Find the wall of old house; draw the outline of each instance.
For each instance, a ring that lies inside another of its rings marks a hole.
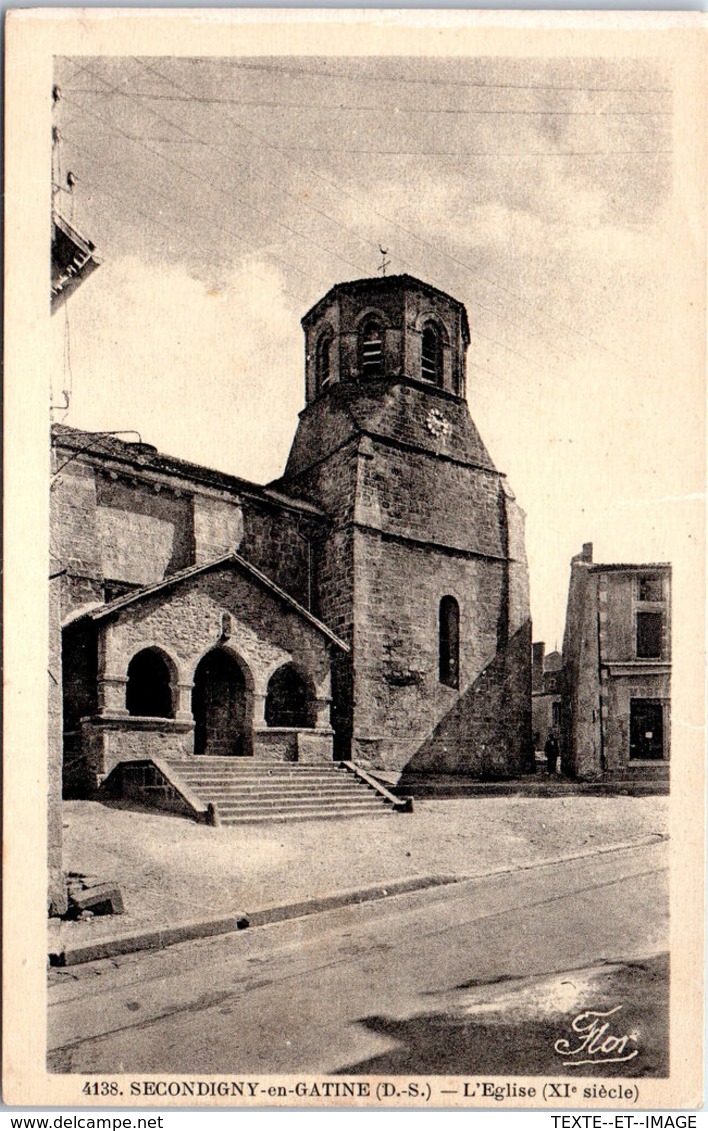
[[[661,703],[663,720],[663,761],[668,762],[670,742],[670,578],[667,568],[647,566],[605,567],[592,565],[592,547],[588,544],[572,562],[564,641],[562,682],[563,768],[580,780],[596,780],[600,777],[662,776],[661,759],[645,760],[630,758],[630,721],[632,700],[654,699]],[[638,657],[636,615],[642,611],[662,612],[663,622],[661,656],[654,658]],[[663,600],[648,602],[639,598],[639,576],[658,572],[662,578]]]
[[[238,551],[306,607],[311,601],[311,556],[317,521],[286,508],[184,483],[177,488],[162,476],[120,473],[91,457],[72,458],[70,450],[59,450],[59,462],[68,461],[55,482],[56,515],[53,539],[63,567],[61,613],[64,622],[76,612],[135,588],[153,584],[193,564],[203,564],[230,553]]]
[[[598,634],[598,609],[596,576],[589,571],[589,562],[579,557],[572,561],[563,648],[562,734],[562,765],[564,772],[583,780],[597,779],[603,772]]]

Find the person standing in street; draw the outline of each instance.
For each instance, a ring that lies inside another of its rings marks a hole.
[[[549,731],[545,744],[544,751],[547,762],[547,771],[550,776],[556,773],[556,765],[559,752],[559,744],[556,736],[553,730]]]

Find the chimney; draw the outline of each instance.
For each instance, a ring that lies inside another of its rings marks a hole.
[[[532,643],[532,692],[543,691],[543,678],[544,666],[545,646],[544,642]]]
[[[592,563],[593,559],[593,542],[588,542],[583,544],[581,560],[588,563]]]

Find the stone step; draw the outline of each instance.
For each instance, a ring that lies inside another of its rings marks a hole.
[[[179,775],[181,782],[193,789],[249,789],[309,789],[341,789],[349,787],[356,788],[362,785],[361,780],[351,775],[342,774],[336,777],[318,778],[249,778],[243,781],[239,778],[201,778]]]
[[[282,821],[334,819],[339,816],[384,815],[392,812],[392,806],[372,788],[341,765],[335,762],[316,765],[259,762],[252,759],[200,758],[169,759],[169,764],[177,777],[203,801],[215,805],[221,825]]]
[[[198,769],[232,770],[236,772],[247,770],[275,772],[281,771],[288,772],[326,771],[339,769],[342,764],[334,760],[314,763],[306,763],[291,761],[281,761],[257,759],[253,757],[238,757],[209,758],[202,756],[194,756],[187,758],[168,758],[169,763],[180,768],[187,767]]]
[[[191,770],[185,770],[172,766],[174,772],[187,781],[203,781],[213,783],[224,781],[246,782],[251,781],[280,781],[293,782],[300,781],[307,782],[321,780],[345,780],[352,776],[345,770],[320,771],[316,772],[275,773],[261,772],[238,773],[218,772],[198,773]]]
[[[286,812],[316,809],[361,807],[366,808],[378,808],[387,804],[383,801],[374,797],[368,798],[359,798],[355,796],[350,799],[338,799],[331,802],[318,798],[307,798],[291,799],[287,797],[275,798],[271,800],[245,801],[228,800],[216,804],[219,814],[232,814],[238,812],[250,812],[265,811],[270,812],[278,808]]]
[[[208,799],[217,802],[227,799],[256,801],[284,797],[296,799],[300,798],[317,797],[327,800],[339,798],[347,799],[351,797],[364,796],[376,797],[374,793],[352,783],[351,785],[339,787],[334,786],[311,789],[274,787],[270,789],[259,789],[223,788],[206,791],[194,790],[197,794],[208,793]]]
[[[213,781],[234,780],[238,781],[257,780],[308,780],[342,778],[349,776],[347,771],[338,769],[312,770],[305,769],[298,771],[275,772],[263,771],[255,771],[229,772],[225,770],[217,771],[199,771],[175,766],[170,764],[173,770],[186,780]]]
[[[267,814],[262,811],[258,815],[246,816],[225,816],[220,819],[222,826],[261,824],[277,824],[293,822],[345,819],[359,817],[388,817],[392,811],[387,806],[383,805],[370,808],[353,807],[324,809],[305,812],[287,810],[280,813]]]

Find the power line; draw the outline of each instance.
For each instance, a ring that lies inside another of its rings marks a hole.
[[[526,151],[504,152],[495,151],[443,150],[419,150],[381,149],[342,147],[316,147],[296,145],[286,145],[282,148],[287,151],[293,150],[314,153],[330,153],[367,155],[371,156],[420,157],[426,156],[437,157],[453,157],[459,159],[471,157],[479,157],[497,159],[527,159],[569,157],[663,156],[672,155],[672,150],[590,150],[542,151],[532,152]]]
[[[110,122],[111,127],[136,145],[150,153],[166,163],[174,166],[215,191],[244,206],[256,214],[266,218],[287,231],[323,251],[327,254],[335,257],[358,271],[365,271],[361,266],[332,249],[326,247],[291,226],[256,207],[247,200],[237,196],[231,191],[221,187],[183,163],[168,157],[156,149],[123,130],[113,122]],[[84,107],[86,113],[102,122],[107,122],[106,117]],[[220,152],[208,143],[202,142],[208,147]],[[169,123],[178,128],[175,123]]]
[[[357,201],[361,199],[345,189],[336,182],[332,181],[313,170],[299,161],[286,151],[280,148],[241,124],[229,115],[229,120],[235,124],[240,130],[250,137],[254,137],[261,141],[268,147],[284,155],[294,164],[305,171],[309,176],[313,176],[317,179],[334,188],[353,200]],[[392,223],[401,230],[412,236],[435,252],[439,250],[436,246],[414,233],[404,226],[381,213],[375,209],[366,201],[365,206],[376,215],[378,215],[388,223]],[[145,64],[138,60],[137,61],[144,69],[156,74],[161,80],[174,87],[185,91],[189,94],[189,90],[166,76],[155,67],[149,64]],[[453,261],[457,262],[474,277],[478,277],[468,266],[457,261],[448,253],[443,250],[442,254]],[[539,364],[530,358],[525,357],[524,359],[533,365]],[[336,221],[332,221],[344,230],[348,230]],[[176,124],[169,119],[165,119],[177,128]],[[151,113],[155,114],[155,110],[150,110]],[[404,264],[406,260],[401,260]],[[307,207],[311,207],[308,203]],[[526,303],[527,306],[531,304]],[[165,116],[157,115],[161,117]]]
[[[410,236],[436,254],[441,254],[477,279],[482,279],[527,307],[532,307],[530,302],[488,276],[481,276],[461,260],[375,208],[368,201],[364,201],[364,206],[372,213]],[[260,140],[275,151],[283,154],[294,164],[304,170],[310,177],[314,177],[355,202],[361,202],[361,197],[345,188],[338,182],[327,177],[299,161],[288,152],[271,143],[229,115],[227,119],[232,122],[248,136]],[[541,312],[548,321],[577,336],[612,356],[619,356],[607,346],[560,319],[554,317],[542,309]],[[189,88],[164,75],[159,69],[138,59],[134,59],[142,69],[155,74],[164,82],[189,95],[193,93]]]
[[[89,87],[65,88],[65,94],[86,93],[108,96],[114,93],[122,96],[157,101],[211,105],[226,105],[264,108],[311,109],[320,112],[371,112],[379,115],[388,112],[417,116],[428,114],[473,115],[546,116],[615,117],[652,117],[671,116],[671,111],[622,109],[618,110],[566,110],[459,107],[419,107],[411,108],[380,104],[368,105],[357,103],[325,103],[290,102],[268,99],[250,99],[171,95],[139,91],[129,94],[119,89],[115,91]]]
[[[204,239],[204,230],[199,228],[190,220],[194,217],[203,219],[208,224],[208,229],[214,228],[234,237],[238,242],[243,243],[257,251],[262,250],[259,246],[239,232],[220,223],[215,224],[212,216],[196,211],[190,204],[189,209],[189,218],[185,222]],[[312,276],[290,261],[270,252],[268,257],[314,282]],[[71,141],[72,147],[92,158],[96,155],[97,151],[75,141]],[[151,185],[151,194],[160,197],[169,203],[174,204],[173,198]],[[118,198],[132,204],[128,197],[121,194],[112,194]],[[82,176],[82,183],[91,185],[91,181]],[[137,183],[137,178],[128,173],[129,177]],[[100,191],[104,191],[108,194],[108,190],[95,186]],[[291,295],[301,301],[300,296]],[[163,223],[162,227],[169,227]],[[148,218],[150,214],[144,213]]]
[[[601,93],[672,94],[671,88],[617,86],[619,87],[605,87],[584,85],[576,86],[561,84],[539,83],[502,83],[482,81],[433,78],[394,76],[382,74],[371,75],[337,72],[292,66],[292,65],[280,67],[269,64],[246,62],[239,59],[226,59],[224,63],[245,70],[255,70],[281,74],[289,74],[324,77],[337,80],[379,83],[395,83],[421,85],[465,87],[489,89],[542,90]]]
[[[181,168],[200,179],[198,175],[189,167],[173,161],[157,151],[153,150],[138,139],[133,136],[128,134],[119,127],[115,127],[121,135],[127,136],[142,148],[146,148],[148,152],[154,152],[164,161],[169,164],[173,164],[177,167]],[[300,203],[304,203],[306,207],[311,208],[318,213],[343,230],[351,233],[362,242],[367,243],[371,242],[365,240],[356,233],[351,232],[351,230],[342,225],[331,217],[305,202],[300,202],[299,198],[295,198]],[[532,358],[508,347],[510,351],[514,353],[531,365],[537,366],[540,364]],[[497,319],[499,312],[483,305],[480,301],[476,301],[476,308],[487,312]],[[105,122],[106,120],[104,116],[96,113],[95,111],[87,110],[89,114],[98,120]],[[552,347],[555,352],[564,354],[570,357],[575,356],[558,346]],[[212,149],[221,156],[225,156],[222,151],[206,142],[201,142],[206,146]],[[162,115],[157,115],[175,128],[180,129],[182,128],[176,124]],[[295,234],[300,235],[300,238],[307,239],[309,238],[298,233],[296,229],[287,228]],[[260,214],[264,214],[259,210],[254,208],[246,202],[242,202],[248,207]],[[534,336],[544,336],[532,330],[527,330],[524,332],[530,333]],[[365,276],[367,273],[364,269],[359,267],[355,264],[351,264],[358,270],[362,271]],[[217,190],[228,195],[226,191],[215,186]],[[400,261],[405,265],[407,261],[399,256]],[[149,109],[150,114],[156,114],[155,110]],[[268,218],[272,218],[270,213],[266,213]],[[240,198],[233,198],[238,201]],[[280,223],[276,219],[275,223]],[[340,256],[338,258],[344,258]],[[413,269],[416,270],[415,266]]]
[[[477,281],[481,280],[505,293],[530,308],[532,303],[499,284],[494,280],[480,274],[472,269],[466,264],[448,252],[431,243],[404,225],[380,212],[365,201],[365,207],[374,214],[378,216],[386,222],[393,225],[437,254],[441,254],[452,262],[456,262]],[[337,182],[318,173],[295,158],[286,150],[280,148],[246,127],[230,116],[229,120],[239,129],[248,136],[256,139],[275,151],[282,154],[295,165],[303,169],[309,176],[313,176],[329,187],[334,189],[350,199],[357,201],[361,201],[360,197],[344,188]],[[198,143],[206,145],[215,152],[228,159],[233,159],[231,154],[227,154],[199,138],[188,134],[176,123],[171,119],[157,113],[154,109],[147,107],[150,113],[163,120],[173,128],[192,138]],[[595,341],[574,327],[562,322],[546,312],[542,311],[543,316],[549,321],[560,325],[565,329],[589,341],[597,347],[611,353],[609,349],[601,343]],[[320,209],[316,209],[300,198],[296,196],[298,203],[308,208],[312,208],[329,221],[344,231],[348,231],[363,243],[374,247],[374,243],[363,238],[349,229]],[[177,89],[181,89],[191,96],[189,89],[181,86],[164,74],[154,66],[145,63],[141,60],[135,60],[143,69],[155,74],[160,80]],[[166,162],[168,159],[163,154],[146,146],[142,142],[131,139]],[[175,166],[183,169],[198,179],[202,179],[194,171],[176,162],[172,162]],[[94,71],[89,72],[109,87],[108,81]],[[538,365],[534,360],[512,350],[530,364]],[[105,119],[91,111],[86,110],[99,120],[105,121]],[[294,234],[302,238],[302,234],[294,230]],[[358,270],[363,270],[358,265],[352,264]],[[330,249],[320,248],[330,254]],[[228,195],[222,188],[217,190]],[[287,191],[277,186],[280,191]],[[109,88],[117,91],[118,88]],[[251,208],[254,206],[246,205]],[[343,257],[338,255],[341,260]],[[136,98],[135,101],[140,104]]]
[[[90,178],[82,176],[82,183],[109,197],[129,204],[133,212],[144,217],[174,235],[174,226],[170,226],[152,214],[136,207],[133,201],[125,195],[92,182]],[[299,304],[305,301],[302,296],[295,293],[284,286],[282,290]],[[182,220],[180,221],[204,238],[204,233],[191,222]],[[267,281],[267,277],[257,270],[249,269],[252,276]],[[238,236],[244,242],[259,250],[257,246]],[[272,255],[272,258],[282,262],[278,257]]]

